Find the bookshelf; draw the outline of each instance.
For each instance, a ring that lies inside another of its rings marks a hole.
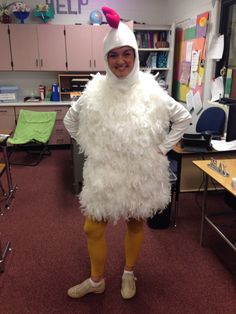
[[[174,45],[175,29],[174,25],[163,25],[163,26],[143,24],[134,24],[134,31],[138,45],[139,51],[140,64],[141,70],[145,71],[149,71],[154,74],[158,73],[158,79],[165,81],[167,91],[171,96],[172,89],[173,67]]]

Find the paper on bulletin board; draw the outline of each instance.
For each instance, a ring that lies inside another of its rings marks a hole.
[[[193,92],[194,94],[198,92],[200,95],[202,100],[203,94],[203,85],[199,86],[198,84],[194,90],[193,88]]]
[[[179,54],[175,53],[174,65],[175,64],[173,76],[174,80],[178,81],[176,82],[180,82],[180,81],[182,70],[181,64],[184,60],[183,54],[184,46],[184,42],[182,41],[181,43],[177,43],[177,48],[176,48]]]
[[[211,101],[216,101],[220,99],[224,94],[224,88],[223,77],[221,76],[216,78],[211,81],[211,84],[210,88],[212,97],[211,96]]]
[[[194,91],[190,90],[189,91],[186,95],[186,103],[187,109],[188,109],[190,113],[192,113],[194,109],[193,102],[193,92]]]
[[[196,72],[191,71],[190,77],[190,81],[189,84],[190,88],[195,89],[197,84],[198,77],[198,73],[195,71]]]
[[[207,21],[209,16],[209,12],[204,12],[206,13],[203,13],[197,16],[197,20],[196,35],[197,38],[202,37],[206,37],[207,27]]]
[[[196,25],[189,28],[185,29],[184,34],[184,39],[185,41],[194,39],[196,36],[196,26]]]
[[[186,102],[186,94],[189,92],[190,88],[190,87],[186,85],[180,84],[179,93],[179,101]]]
[[[181,69],[180,83],[183,84],[188,85],[190,76],[191,68],[191,63],[189,62],[182,62]]]
[[[200,51],[193,50],[192,52],[191,65],[191,72],[196,72],[198,69],[199,63],[199,59]]]
[[[200,93],[199,92],[198,90],[193,96],[192,102],[193,100],[193,105],[194,111],[195,111],[197,115],[199,115],[203,108],[203,106]]]
[[[200,93],[198,90],[195,94],[192,89],[186,95],[186,100],[187,108],[191,114],[194,110],[195,111],[197,115],[202,111],[203,106]]]
[[[180,48],[179,53],[179,60],[181,61],[185,61],[184,55],[185,47],[184,42],[181,42],[179,45],[179,50]]]
[[[192,47],[193,45],[192,41],[188,41],[186,44],[186,48],[185,59],[186,62],[191,62],[192,51]]]
[[[224,35],[220,35],[220,36],[213,38],[212,43],[211,41],[210,47],[207,54],[207,58],[210,59],[220,60],[222,57],[224,49]]]
[[[197,85],[197,86],[201,86],[203,85],[204,77],[204,72],[205,72],[204,68],[205,67],[199,66],[198,70]]]
[[[204,55],[205,45],[205,38],[196,38],[192,41],[193,45],[192,49],[197,51],[201,51],[200,52],[199,58],[201,59],[205,57],[204,56],[203,53]]]

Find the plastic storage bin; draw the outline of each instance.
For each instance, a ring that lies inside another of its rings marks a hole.
[[[19,87],[17,86],[1,86],[0,84],[0,103],[5,103],[18,102],[19,100]]]

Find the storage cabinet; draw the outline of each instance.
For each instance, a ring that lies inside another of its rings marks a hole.
[[[18,71],[66,71],[66,53],[65,42],[64,25],[48,25],[24,24],[20,25],[14,24],[9,24],[10,33],[10,37],[12,52],[13,70]]]
[[[19,111],[22,109],[36,111],[56,111],[57,113],[56,120],[51,137],[49,141],[49,145],[61,145],[70,144],[71,140],[69,134],[65,128],[63,122],[64,117],[67,111],[68,111],[69,105],[52,105],[48,106],[40,105],[36,106],[16,106],[15,109],[16,119],[17,119],[19,115]]]
[[[7,130],[14,130],[15,128],[15,114],[14,107],[2,106],[0,106],[0,125],[2,130],[6,129]]]
[[[134,31],[138,45],[139,49],[140,66],[143,71],[150,71],[154,74],[157,74],[159,71],[158,78],[162,79],[166,82],[168,94],[171,94],[172,88],[173,68],[174,46],[175,29],[174,25],[170,26],[156,26],[144,24],[134,24]]]
[[[102,25],[98,26],[85,24],[83,25],[65,25],[66,37],[67,56],[68,70],[71,71],[104,71],[105,69],[104,65],[103,48],[103,40],[110,27],[106,25]]]
[[[29,24],[14,24],[4,25],[0,25],[0,37],[1,51],[0,70],[27,71],[69,71],[92,72],[105,71],[103,51],[103,41],[105,36],[110,29],[110,26],[104,25],[97,26],[88,24],[80,25]],[[133,26],[133,21],[126,23],[132,30]]]
[[[10,45],[9,38],[8,29],[8,25],[4,24],[0,24],[0,45],[1,49],[0,66],[0,71],[7,71],[12,70],[11,59]]]
[[[65,36],[65,32],[64,25],[47,25],[41,24],[43,25],[37,25],[38,37],[40,64],[41,70],[48,71],[65,71],[67,67],[66,66],[66,55]]]

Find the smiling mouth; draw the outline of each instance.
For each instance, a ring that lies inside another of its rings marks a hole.
[[[117,70],[122,70],[120,71],[127,69],[127,67],[126,66],[118,67],[120,66],[116,67]]]

